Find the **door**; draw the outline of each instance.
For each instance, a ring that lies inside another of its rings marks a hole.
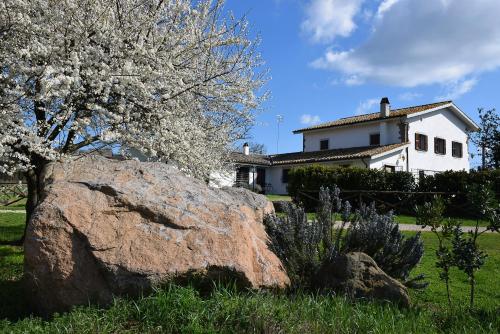
[[[260,185],[260,186],[264,192],[265,191],[266,183],[266,172],[265,168],[257,168],[257,173],[256,184]]]

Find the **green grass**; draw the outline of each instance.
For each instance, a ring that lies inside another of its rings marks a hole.
[[[11,210],[20,211],[22,211],[20,212],[25,211],[25,206],[24,205],[20,206],[0,206],[0,210]]]
[[[416,224],[416,217],[412,216],[404,215],[397,215],[396,218],[397,222],[401,224]],[[462,226],[476,226],[476,220],[465,218],[444,218],[447,219],[451,219],[449,220],[460,222]],[[487,226],[488,223],[485,221],[479,221],[479,226]]]
[[[277,195],[269,194],[265,196],[271,201],[290,201],[292,200],[290,196],[286,195]]]
[[[18,239],[22,234],[24,229],[25,217],[25,213],[7,212],[0,212],[0,241],[9,241]]]
[[[24,209],[26,203],[26,199],[21,199],[21,200],[8,206],[0,206],[0,208],[5,209]],[[5,200],[10,201],[14,199],[3,199],[1,200]]]
[[[22,247],[4,246],[0,246],[0,318],[6,317],[15,318],[25,315],[29,312],[25,297],[22,299],[22,284],[21,279],[23,272],[23,251]],[[24,228],[25,214],[17,213],[0,213],[0,241],[9,241],[18,240],[22,235]]]
[[[404,215],[396,215],[395,218],[397,223],[402,224],[416,224],[416,217],[412,216]],[[452,220],[461,222],[462,226],[476,226],[476,221],[471,219],[461,218],[445,218],[447,219],[451,219]],[[312,220],[316,219],[316,213],[307,213],[308,220]],[[478,226],[487,226],[488,223],[485,221],[480,221]],[[283,218],[284,214],[285,213],[278,213],[277,215]],[[340,214],[338,214],[336,219],[339,221],[341,220]]]
[[[468,286],[463,274],[454,270],[452,274],[452,292],[455,307],[453,311],[447,311],[444,287],[434,266],[437,241],[431,233],[423,233],[426,251],[422,262],[413,273],[426,273],[431,285],[422,292],[411,291],[413,306],[406,310],[387,304],[371,302],[352,302],[340,296],[324,296],[302,293],[292,295],[237,291],[231,288],[217,287],[209,296],[200,296],[194,288],[186,287],[168,286],[147,297],[134,301],[119,298],[108,310],[92,307],[79,307],[68,313],[46,320],[30,315],[28,306],[22,292],[21,282],[23,257],[21,247],[0,246],[0,320],[0,332],[15,333],[260,333],[432,333],[440,332],[459,333],[499,333],[500,326],[500,235],[489,234],[481,236],[481,246],[489,255],[485,266],[477,273],[477,309],[471,313],[465,308],[468,301]],[[22,233],[24,215],[0,213],[0,240],[16,240]]]
[[[497,310],[500,318],[500,234],[483,234],[480,238],[480,246],[488,255],[485,265],[477,273],[477,282],[475,304],[484,309]],[[426,274],[430,283],[429,287],[421,292],[417,293],[413,296],[419,303],[433,307],[436,305],[440,305],[444,306],[446,302],[446,296],[445,285],[439,278],[439,274],[435,267],[436,258],[435,254],[438,244],[436,236],[431,233],[422,233],[425,246],[425,251],[424,256],[421,262],[414,272],[415,275],[422,273]],[[451,286],[452,300],[455,305],[468,305],[469,299],[469,286],[465,274],[452,267],[451,278]],[[406,232],[404,233],[411,236],[414,232]]]

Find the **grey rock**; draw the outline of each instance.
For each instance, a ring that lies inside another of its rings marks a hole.
[[[316,283],[317,287],[321,289],[331,290],[346,294],[352,298],[373,299],[389,301],[400,305],[407,308],[410,304],[410,299],[406,287],[380,269],[373,259],[365,253],[357,252],[353,252],[338,256],[330,262],[325,263],[319,271]]]

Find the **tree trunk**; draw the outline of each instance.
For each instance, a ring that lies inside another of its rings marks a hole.
[[[18,243],[22,245],[24,242],[28,226],[33,213],[41,198],[42,188],[40,177],[44,167],[45,167],[46,163],[45,161],[38,161],[34,163],[35,167],[26,173],[26,179],[28,191],[26,206],[26,221],[24,231],[22,236]]]
[[[450,291],[449,284],[449,279],[446,279],[446,287],[448,303],[450,310],[452,307],[451,295]]]
[[[473,309],[474,304],[475,284],[475,280],[474,273],[471,278],[470,285],[470,309]]]

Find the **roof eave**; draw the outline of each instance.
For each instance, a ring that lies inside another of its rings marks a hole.
[[[435,111],[447,108],[451,108],[458,117],[467,125],[470,130],[470,131],[475,132],[479,130],[479,126],[469,117],[457,106],[452,102],[435,108],[430,109],[420,112],[407,115],[408,118],[418,117],[419,116]]]
[[[409,146],[410,143],[406,143],[394,148],[390,150],[376,154],[370,156],[371,159],[376,159],[382,157],[386,155],[391,154],[400,150],[404,149]]]
[[[363,155],[365,156],[361,156],[349,158],[345,157],[340,158],[336,158],[314,159],[308,159],[297,161],[274,162],[271,167],[274,166],[291,165],[300,164],[321,163],[335,161],[340,162],[345,161],[349,161],[358,160],[366,158],[370,158],[370,156],[368,155]]]
[[[293,131],[293,134],[297,134],[307,132],[317,131],[329,129],[334,128],[349,127],[354,126],[359,124],[374,123],[401,118],[403,118],[407,115],[393,115],[395,116],[391,116],[383,118],[379,118],[367,120],[360,121],[344,124],[333,125],[315,128],[308,128],[296,130]]]

